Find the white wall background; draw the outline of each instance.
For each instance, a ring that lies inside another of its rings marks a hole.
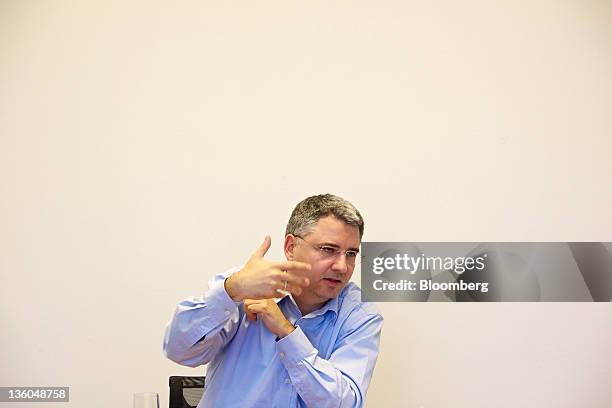
[[[167,407],[167,376],[201,374],[204,370],[179,367],[161,356],[163,329],[179,299],[201,293],[211,275],[242,262],[269,232],[274,237],[270,258],[280,258],[282,233],[292,207],[307,195],[330,191],[352,200],[366,217],[366,241],[611,241],[612,237],[612,2],[603,0],[482,1],[328,1],[286,2],[1,0],[0,11],[0,386],[70,385],[72,407],[130,407],[133,392],[158,391]],[[386,319],[379,361],[368,397],[369,407],[612,407],[612,311],[609,304],[393,304],[379,305]]]

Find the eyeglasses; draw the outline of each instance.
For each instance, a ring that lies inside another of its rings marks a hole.
[[[300,239],[311,247],[319,252],[321,259],[326,260],[336,260],[341,254],[345,255],[346,262],[348,265],[355,266],[359,261],[359,251],[355,250],[350,250],[342,251],[335,247],[327,245],[314,245],[305,240],[304,238],[298,235],[294,235],[295,237]]]

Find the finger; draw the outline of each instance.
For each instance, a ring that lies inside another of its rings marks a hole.
[[[257,313],[255,309],[257,304],[252,304],[248,305],[245,305],[245,313],[248,319],[252,321],[256,321],[257,319]]]
[[[281,272],[276,278],[282,281],[287,281],[288,285],[291,285],[295,287],[305,288],[309,286],[310,282],[307,277],[297,275],[293,273],[287,272]],[[284,282],[281,283],[284,285]]]
[[[269,235],[266,235],[263,242],[257,250],[252,254],[252,258],[263,258],[263,257],[271,246],[271,239]]]
[[[265,314],[266,308],[265,310],[265,305],[261,304],[253,304],[248,307],[248,308],[250,312],[254,315],[255,315],[255,319],[253,320],[256,320],[256,316],[260,313]]]
[[[256,320],[256,314],[252,312],[249,308],[250,306],[253,302],[253,300],[249,299],[245,299],[244,304],[244,311],[247,318],[247,319],[252,320]]]
[[[286,287],[287,288],[281,288],[281,291],[286,292],[284,293],[289,292],[295,295],[299,295],[298,296],[302,293],[302,288],[299,286],[288,283]]]
[[[257,318],[257,314],[253,312],[249,309],[247,307],[247,310],[245,312],[247,319],[252,320],[250,321],[255,321]]]
[[[250,308],[252,305],[261,304],[265,304],[267,301],[267,299],[245,299],[244,302],[244,307],[243,307],[245,314],[249,314],[248,313],[252,314],[254,313],[250,312]]]
[[[280,278],[281,281],[279,285],[275,290],[282,295],[286,296],[290,294],[299,295],[302,293],[302,286],[307,286],[308,280],[307,278],[291,276],[288,272],[282,272]],[[290,281],[297,282],[295,283],[290,283]]]
[[[279,269],[288,271],[297,272],[297,273],[310,271],[312,268],[310,264],[302,262],[296,261],[283,261],[275,263],[274,262],[274,266]]]

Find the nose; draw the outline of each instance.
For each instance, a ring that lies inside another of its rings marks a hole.
[[[332,265],[332,269],[337,272],[343,273],[343,274],[347,272],[349,269],[349,265],[347,261],[346,254],[342,253],[337,256]]]

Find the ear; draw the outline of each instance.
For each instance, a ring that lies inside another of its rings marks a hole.
[[[294,235],[290,234],[285,235],[284,247],[284,251],[286,258],[290,261],[294,259],[294,253],[295,244],[296,240]]]

